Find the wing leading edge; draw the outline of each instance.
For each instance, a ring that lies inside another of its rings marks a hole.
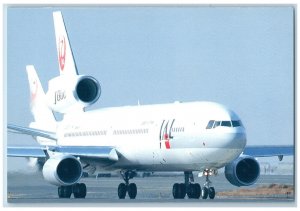
[[[116,149],[113,147],[78,147],[63,146],[65,147],[58,146],[44,147],[46,146],[34,147],[25,147],[21,147],[17,146],[19,147],[7,147],[7,156],[12,157],[25,157],[44,158],[49,156],[49,154],[55,153],[72,155],[76,157],[80,157],[82,159],[92,159],[103,160],[118,161],[119,158]]]
[[[45,151],[44,153],[45,148],[44,147],[40,147],[22,146],[18,146],[14,147],[7,147],[7,156],[12,157],[26,157],[41,158],[45,158],[46,156]]]
[[[294,155],[294,150],[295,150],[294,146],[290,145],[286,145],[268,146],[260,146],[256,145],[258,146],[246,146],[243,153],[247,155],[250,155],[256,157],[267,157],[278,156],[279,160],[282,160],[283,156],[290,156]]]

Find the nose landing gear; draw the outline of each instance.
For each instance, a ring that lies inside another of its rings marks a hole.
[[[203,186],[201,193],[202,200],[203,199],[207,199],[209,197],[210,199],[214,199],[215,197],[215,191],[214,187],[211,187],[212,182],[209,180],[209,176],[217,173],[212,171],[214,170],[205,169],[207,170],[204,170],[204,174],[206,177],[206,181]]]

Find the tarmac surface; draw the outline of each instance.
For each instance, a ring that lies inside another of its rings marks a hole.
[[[172,187],[174,183],[182,183],[184,179],[183,175],[171,176],[136,177],[129,182],[135,182],[138,188],[137,198],[133,200],[127,197],[123,200],[118,198],[117,193],[117,187],[123,180],[119,177],[108,177],[94,178],[96,177],[83,178],[80,182],[85,183],[87,187],[87,195],[85,199],[75,199],[73,196],[69,199],[59,199],[57,193],[57,187],[50,184],[45,181],[41,173],[27,174],[9,173],[7,176],[7,194],[4,199],[6,206],[107,206],[119,207],[122,206],[211,206],[253,206],[259,204],[263,206],[295,206],[295,200],[294,191],[284,194],[275,194],[248,196],[238,195],[232,196],[224,194],[225,193],[241,189],[230,184],[223,174],[210,177],[211,180],[216,191],[216,195],[215,199],[187,199],[173,199],[172,192]],[[290,175],[261,175],[256,184],[248,187],[243,187],[243,189],[256,189],[259,187],[274,184],[288,185],[294,187],[294,176]],[[198,182],[202,187],[206,179],[195,177],[195,182]]]

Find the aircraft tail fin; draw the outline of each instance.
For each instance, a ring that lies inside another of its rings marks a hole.
[[[52,111],[47,105],[46,96],[39,79],[35,69],[33,65],[27,65],[26,68],[30,90],[30,97],[31,97],[30,101],[31,111],[34,117],[35,122],[42,125],[48,125],[56,123],[56,120]]]
[[[57,51],[60,74],[61,75],[78,75],[78,74],[75,61],[73,55],[68,36],[64,22],[62,14],[60,11],[55,11],[57,12],[53,12],[54,26],[55,30],[56,42]]]

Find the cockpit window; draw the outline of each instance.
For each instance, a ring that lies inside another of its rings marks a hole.
[[[240,122],[241,121],[236,120],[234,121],[232,121],[232,126],[235,127],[242,126]]]
[[[231,121],[222,121],[221,124],[221,126],[230,127],[231,127]]]
[[[210,120],[207,125],[206,129],[210,129],[215,128],[220,126],[227,127],[243,127],[243,125],[241,121],[240,120],[224,121],[220,121]]]
[[[212,128],[215,128],[221,125],[221,121],[215,121],[214,127]]]
[[[207,129],[211,129],[213,126],[215,121],[214,120],[210,120],[208,123],[208,124],[206,128]]]

